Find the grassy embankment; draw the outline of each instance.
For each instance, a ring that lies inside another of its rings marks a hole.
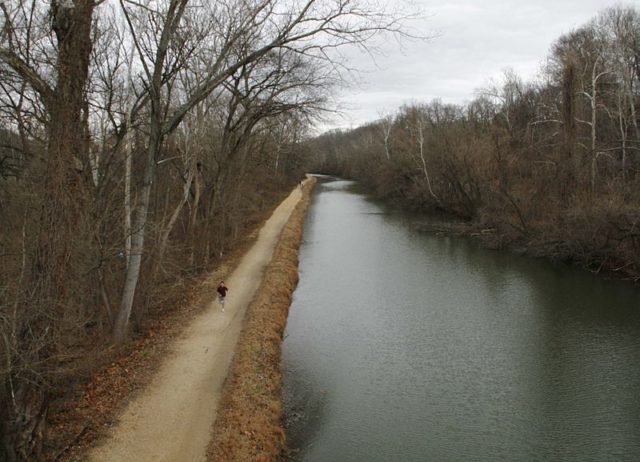
[[[298,250],[302,237],[304,219],[311,191],[315,183],[315,178],[310,178],[303,186],[303,197],[296,207],[282,233],[257,295],[249,307],[245,323],[223,392],[216,420],[213,427],[213,437],[208,450],[207,458],[211,461],[273,461],[281,459],[285,448],[285,435],[282,427],[283,411],[282,405],[281,345],[292,295],[298,280]]]

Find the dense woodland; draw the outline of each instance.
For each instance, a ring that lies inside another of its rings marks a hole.
[[[365,2],[301,0],[49,0],[15,0],[0,2],[0,378],[0,460],[39,460],[47,433],[47,412],[53,399],[101,360],[109,344],[125,342],[158,308],[153,297],[176,281],[211,268],[226,249],[300,180],[304,172],[305,148],[299,143],[339,76],[335,50],[345,45],[366,47],[369,40],[383,32],[403,37],[403,16]]]
[[[417,210],[441,211],[461,219],[465,226],[456,227],[456,231],[477,234],[489,244],[577,263],[595,271],[613,271],[625,278],[640,279],[640,13],[637,8],[615,7],[606,10],[586,25],[559,38],[554,44],[536,81],[526,82],[507,69],[500,81],[478,90],[475,99],[464,105],[446,104],[438,100],[422,104],[408,104],[382,119],[350,131],[333,131],[311,141],[312,149],[319,153],[317,169],[358,180],[378,195]]]

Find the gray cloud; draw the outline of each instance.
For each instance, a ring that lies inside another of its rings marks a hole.
[[[413,25],[424,34],[436,36],[427,42],[417,41],[403,43],[402,50],[393,40],[379,46],[383,54],[375,56],[375,64],[369,55],[353,49],[344,52],[351,65],[363,71],[357,82],[337,95],[338,104],[342,107],[342,117],[333,117],[323,128],[349,128],[379,118],[379,114],[392,112],[402,104],[439,98],[446,102],[461,103],[472,99],[476,89],[499,77],[505,68],[512,68],[527,81],[534,78],[553,44],[561,35],[583,25],[605,8],[620,3],[613,0],[539,0],[535,2],[508,0],[451,0],[447,1],[417,0],[429,17]]]

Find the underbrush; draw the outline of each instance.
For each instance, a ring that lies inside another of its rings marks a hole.
[[[114,345],[109,336],[101,333],[97,327],[88,327],[93,333],[89,332],[81,348],[83,353],[82,364],[75,362],[72,370],[64,380],[57,384],[52,393],[52,400],[47,419],[47,430],[44,447],[44,460],[76,460],[88,446],[100,437],[116,422],[118,414],[135,395],[148,384],[153,374],[164,357],[168,346],[187,324],[191,318],[201,311],[214,296],[218,280],[227,275],[254,241],[263,222],[289,191],[282,188],[263,195],[263,202],[250,213],[246,214],[240,231],[234,239],[227,240],[226,252],[207,266],[188,267],[185,263],[186,257],[173,252],[165,265],[164,277],[151,287],[147,287],[148,303],[144,308],[144,316],[138,316],[132,339],[124,345]]]

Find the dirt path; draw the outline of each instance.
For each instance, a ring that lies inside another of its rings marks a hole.
[[[89,453],[89,461],[203,461],[221,391],[241,328],[244,314],[261,282],[265,267],[269,262],[281,231],[293,209],[301,197],[301,192],[297,187],[277,208],[261,230],[257,241],[243,258],[234,272],[224,280],[229,289],[224,311],[222,313],[216,300],[212,301],[207,310],[195,319],[171,348],[171,353],[147,389],[127,407],[111,434],[104,442]]]

